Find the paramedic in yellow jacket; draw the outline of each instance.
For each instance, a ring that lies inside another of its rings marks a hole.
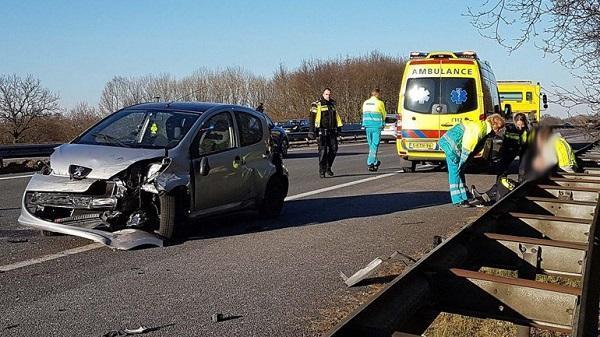
[[[322,179],[326,175],[333,176],[332,166],[338,149],[338,136],[341,131],[342,123],[341,119],[336,110],[335,102],[331,97],[331,88],[325,88],[320,99],[311,104],[310,124],[310,128],[309,137],[314,138],[316,137],[318,142],[319,162],[319,174]]]
[[[473,207],[468,201],[469,197],[465,181],[465,171],[468,160],[476,153],[476,149],[480,147],[491,132],[497,133],[504,127],[505,121],[499,114],[492,114],[483,121],[464,121],[450,128],[439,141],[439,146],[445,153],[449,178],[450,192],[452,203],[462,207]]]
[[[371,97],[363,103],[362,110],[363,115],[362,124],[366,131],[366,136],[369,149],[369,153],[367,159],[367,164],[369,171],[377,171],[381,163],[377,157],[377,153],[381,138],[381,132],[385,124],[386,115],[385,104],[380,98],[380,88],[376,88],[371,91]]]

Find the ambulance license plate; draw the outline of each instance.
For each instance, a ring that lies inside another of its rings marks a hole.
[[[409,148],[415,150],[434,150],[436,147],[436,143],[434,142],[410,142],[409,144]]]

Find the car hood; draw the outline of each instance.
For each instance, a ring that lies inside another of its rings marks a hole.
[[[76,165],[91,169],[86,178],[95,179],[107,179],[126,169],[131,165],[141,160],[165,157],[166,151],[163,149],[154,149],[130,148],[96,145],[76,144],[63,144],[55,149],[54,153],[50,156],[50,165],[54,175],[63,176],[69,176],[69,165]]]

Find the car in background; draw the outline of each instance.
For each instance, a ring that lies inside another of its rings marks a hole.
[[[386,118],[385,119],[385,125],[381,133],[381,140],[385,142],[385,143],[389,143],[391,141],[395,142],[397,138],[398,131],[397,130],[398,115],[396,114],[387,114]]]
[[[308,132],[310,127],[309,121],[306,119],[293,119],[282,123],[281,126],[287,133],[298,132]]]
[[[267,218],[280,215],[288,189],[288,175],[280,159],[270,148],[271,130],[264,115],[246,107],[212,103],[171,102],[167,103],[144,103],[122,109],[106,117],[69,143],[59,146],[51,156],[49,168],[33,176],[25,190],[18,222],[22,225],[46,231],[78,236],[120,249],[129,249],[137,246],[123,240],[123,235],[141,234],[154,237],[154,231],[163,239],[171,239],[186,219],[246,209],[254,209]]]
[[[271,140],[276,151],[281,154],[282,158],[287,158],[289,146],[289,139],[286,130],[282,126],[275,123],[272,120],[268,115],[264,114],[270,129],[271,133]]]

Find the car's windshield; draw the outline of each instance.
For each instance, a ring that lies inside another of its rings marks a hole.
[[[124,147],[159,148],[172,148],[178,144],[181,139],[185,136],[193,124],[198,119],[198,114],[173,111],[127,109],[116,113],[108,117],[76,139],[74,143],[82,144],[105,145]]]
[[[477,94],[475,80],[472,78],[437,78],[412,78],[407,81],[404,103],[404,108],[411,111],[428,114],[437,113],[434,105],[444,105],[443,113],[454,114],[472,111],[477,108]]]

